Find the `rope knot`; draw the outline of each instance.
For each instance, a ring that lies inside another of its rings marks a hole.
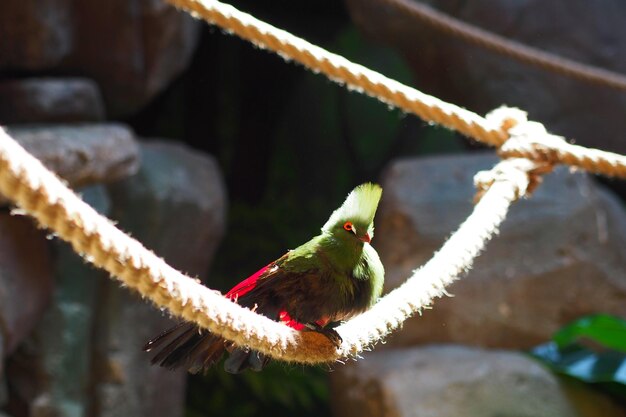
[[[479,201],[483,194],[497,181],[509,181],[515,185],[516,199],[530,195],[542,181],[542,175],[551,172],[555,164],[559,162],[559,150],[568,143],[561,137],[548,133],[543,124],[527,120],[527,113],[519,109],[502,106],[492,111],[486,117],[489,123],[497,130],[501,132],[502,139],[497,154],[504,160],[491,170],[479,172],[474,179],[477,190],[475,202]]]
[[[542,181],[543,175],[552,171],[553,165],[542,162],[538,162],[523,158],[510,158],[502,161],[490,170],[478,172],[474,177],[474,182],[477,192],[474,198],[476,204],[495,182],[509,182],[514,185],[515,199],[531,195],[532,193]]]
[[[521,109],[503,106],[493,110],[486,115],[486,119],[488,124],[494,128],[492,129],[501,132],[501,139],[499,144],[500,146],[508,140],[511,136],[511,129],[524,124],[528,123],[527,113]]]
[[[544,125],[538,122],[528,121],[526,112],[516,108],[502,107],[491,111],[485,118],[500,130],[505,138],[500,145],[498,151],[499,156],[503,158],[526,158],[538,162],[553,164],[562,162],[562,150],[569,145],[563,137],[551,134],[546,129]]]

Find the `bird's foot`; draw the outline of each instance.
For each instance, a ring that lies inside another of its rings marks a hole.
[[[329,339],[337,349],[341,346],[343,340],[339,333],[333,328],[336,326],[328,325],[323,327],[316,323],[309,323],[305,325],[306,329],[317,332],[323,335]]]

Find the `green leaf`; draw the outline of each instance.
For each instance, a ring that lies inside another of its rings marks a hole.
[[[530,352],[532,356],[541,361],[555,372],[593,385],[602,390],[613,395],[622,401],[626,401],[626,321],[618,317],[607,315],[594,315],[585,317],[567,325],[553,335],[553,341],[536,347]]]
[[[614,316],[603,314],[598,314],[584,317],[575,321],[559,330],[553,337],[553,341],[560,347],[564,347],[582,339],[588,339],[605,347],[617,350],[622,352],[626,352],[626,320]]]

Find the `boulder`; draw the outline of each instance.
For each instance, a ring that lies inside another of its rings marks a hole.
[[[58,123],[81,122],[96,122],[104,120],[104,105],[97,85],[91,80],[83,78],[27,78],[8,80],[0,82],[0,123],[5,124],[28,123]]]
[[[616,417],[626,416],[626,411],[603,395],[579,386],[569,386],[532,359],[521,353],[504,351],[492,351],[451,345],[380,351],[369,353],[357,362],[341,367],[331,375],[331,401],[335,417],[487,417],[491,416],[510,417]]]
[[[187,67],[197,42],[200,24],[187,13],[180,11],[163,1],[143,0],[95,0],[87,2],[76,2],[67,0],[0,1],[0,71],[7,70],[17,73],[29,71],[44,71],[85,76],[94,79],[102,90],[109,114],[115,117],[126,116],[137,111],[163,89]]]
[[[626,216],[618,201],[589,177],[580,173],[571,173],[563,168],[548,176],[532,197],[514,204],[500,230],[467,274],[447,289],[454,296],[436,300],[431,309],[407,321],[402,329],[391,336],[390,344],[395,346],[429,342],[450,342],[503,348],[528,348],[545,341],[561,326],[583,315],[600,312],[626,316],[626,229]],[[384,192],[380,208],[374,245],[378,250],[387,272],[386,289],[395,288],[411,274],[412,270],[424,264],[471,212],[474,190],[472,179],[475,173],[494,166],[498,159],[490,153],[398,160],[390,165],[382,180]]]
[[[162,257],[172,266],[193,275],[205,276],[208,271],[212,257],[224,232],[226,211],[226,191],[221,172],[216,160],[211,156],[177,143],[164,140],[154,140],[140,144],[140,150],[142,164],[137,174],[125,180],[110,184],[108,188],[112,201],[112,216],[123,230],[128,230],[145,245]]]
[[[28,151],[43,162],[43,164],[65,180],[72,186],[82,186],[97,183],[114,181],[131,175],[137,171],[139,163],[139,149],[132,132],[127,126],[111,123],[109,124],[79,125],[53,125],[47,126],[9,127],[9,134],[14,138]]]
[[[195,20],[187,13],[176,9],[165,1],[141,0],[95,0],[87,2],[74,2],[72,11],[74,18],[72,22],[75,35],[72,53],[63,67],[70,68],[94,79],[101,87],[109,114],[118,117],[136,112],[164,88],[187,67],[197,42],[198,37],[199,21]]]
[[[121,228],[129,232],[174,267],[196,276],[206,276],[214,252],[224,232],[226,199],[222,177],[214,159],[176,144],[160,141],[141,145],[142,166],[135,176],[109,186],[112,205],[112,218],[118,221]],[[125,416],[173,417],[182,416],[183,410],[186,374],[183,370],[175,372],[150,365],[150,355],[140,349],[150,339],[172,324],[171,320],[150,304],[112,281],[106,281],[100,288],[95,333],[96,373],[94,383],[94,416],[102,417]]]
[[[20,216],[13,216],[6,212],[0,212],[0,339],[3,343],[3,357],[11,354],[25,337],[29,335],[41,317],[51,298],[53,285],[52,266],[50,252],[44,232],[38,230],[31,219]]]
[[[396,48],[402,52],[413,69],[417,87],[428,93],[483,114],[504,104],[516,106],[528,111],[531,119],[544,123],[551,132],[575,139],[576,143],[626,154],[626,145],[622,133],[626,128],[626,121],[622,110],[626,105],[626,94],[618,89],[592,84],[544,69],[540,69],[473,45],[435,29],[389,1],[385,0],[345,0],[352,18],[359,28],[374,39]],[[626,70],[626,27],[621,23],[626,11],[626,3],[619,0],[611,0],[592,6],[586,0],[561,0],[546,2],[539,0],[514,1],[502,0],[485,2],[469,1],[424,0],[419,2],[425,3],[465,22],[515,41],[564,57],[624,74]]]
[[[93,318],[96,307],[98,285],[107,278],[106,273],[89,265],[64,242],[56,240],[51,243],[54,251],[54,263],[52,267],[56,283],[53,293],[52,302],[30,336],[9,361],[9,382],[11,386],[10,407],[28,409],[31,416],[60,416],[77,417],[89,415],[90,384],[92,376],[92,358]],[[107,214],[109,205],[108,197],[103,186],[95,186],[79,190],[84,200],[101,213]]]
[[[8,399],[8,391],[6,379],[5,379],[3,374],[2,363],[0,363],[0,409],[7,403]],[[2,352],[0,352],[0,356],[2,356]]]
[[[37,345],[38,370],[33,375],[43,380],[45,389],[32,401],[31,410],[50,410],[47,415],[79,417],[89,415],[90,397],[90,385],[92,378],[92,343],[95,311],[97,307],[98,289],[109,278],[105,272],[89,265],[64,242],[55,241],[55,266],[56,286],[52,304],[39,324],[33,337],[33,344]],[[111,206],[105,188],[101,185],[84,188],[79,190],[84,201],[101,213],[107,215]]]
[[[22,1],[6,1],[0,2],[0,58],[0,70],[26,70],[31,71],[49,69],[59,64],[71,51],[74,45],[74,33],[71,21],[72,13],[71,6],[73,2],[69,0],[24,0]]]

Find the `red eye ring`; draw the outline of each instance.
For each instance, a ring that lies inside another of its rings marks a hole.
[[[353,224],[349,221],[345,223],[344,222],[343,228],[347,231],[353,232],[354,231]]]

